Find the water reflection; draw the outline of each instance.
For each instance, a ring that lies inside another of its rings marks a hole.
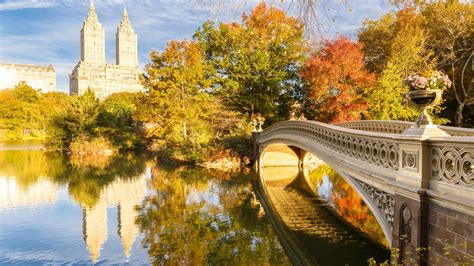
[[[88,264],[92,263],[141,265],[150,263],[197,264],[290,264],[270,226],[266,221],[264,211],[255,197],[250,182],[251,176],[244,173],[227,173],[182,167],[178,168],[164,165],[147,156],[139,154],[127,154],[109,159],[93,158],[69,158],[56,153],[11,150],[0,152],[0,264]]]
[[[383,231],[375,217],[356,190],[341,176],[332,168],[328,164],[323,164],[314,169],[309,172],[309,178],[311,181],[312,186],[317,194],[328,202],[344,219],[354,226],[359,229],[372,239],[381,244],[388,247]]]
[[[30,186],[24,187],[17,183],[16,177],[10,177],[0,176],[0,209],[24,207],[42,205],[55,203],[57,199],[57,185],[46,179],[40,179]]]
[[[140,199],[146,194],[146,179],[144,174],[136,178],[129,180],[118,179],[109,184],[102,189],[99,197],[94,206],[83,206],[83,228],[84,240],[91,255],[92,262],[96,262],[100,255],[100,251],[107,238],[107,208],[111,206],[117,207],[118,230],[117,231],[123,247],[124,254],[127,258],[130,257],[131,248],[138,232],[138,227],[135,223],[137,212],[134,207],[139,204]]]
[[[388,260],[388,250],[376,244],[368,239],[370,233],[375,235],[374,240],[384,241],[383,232],[368,208],[357,194],[344,179],[328,166],[314,159],[313,164],[316,168],[312,170],[306,169],[299,171],[298,166],[288,167],[264,167],[260,169],[260,174],[265,183],[266,192],[276,212],[284,224],[294,235],[313,260],[322,265],[367,265],[367,259],[372,257],[380,261]],[[366,237],[361,235],[361,231],[366,233]]]
[[[46,217],[41,214],[45,207],[51,208],[66,207],[66,213],[79,207],[82,215],[82,228],[79,227],[82,236],[74,239],[82,239],[87,249],[92,262],[97,262],[100,257],[101,251],[108,238],[113,238],[113,233],[117,234],[123,252],[123,256],[127,259],[131,256],[133,245],[139,233],[139,228],[136,222],[137,212],[136,207],[147,192],[147,181],[146,174],[151,172],[146,167],[147,158],[141,155],[129,154],[103,160],[99,158],[68,158],[56,153],[45,153],[41,151],[24,151],[13,150],[0,152],[0,215],[3,211],[1,223],[5,223],[0,232],[0,255],[0,264],[3,262],[24,264],[15,259],[8,261],[7,257],[15,253],[23,252],[26,257],[42,247],[32,247],[31,244],[38,240],[34,236],[13,234],[9,234],[8,229],[27,231],[31,228],[21,228],[37,222],[36,213],[41,216],[41,223],[45,223],[55,228],[65,217],[58,216],[52,217]],[[10,247],[6,244],[11,237],[24,240],[34,250],[15,250],[14,245]],[[52,235],[50,239],[39,239],[52,245],[54,241],[70,242],[70,239],[56,239]],[[27,263],[75,262],[70,260],[62,261],[58,257],[59,261],[27,261]],[[117,210],[112,212],[116,218],[111,221],[108,216],[112,208]],[[71,201],[77,203],[72,206],[64,206],[64,201]],[[26,221],[15,220],[15,216],[26,216]],[[112,225],[116,226],[117,230],[107,230]],[[25,210],[19,207],[30,207],[32,211]],[[63,192],[67,192],[68,196],[65,200]],[[57,233],[61,233],[61,229],[59,225]],[[66,228],[75,232],[76,228]],[[48,254],[58,250],[48,250]],[[82,259],[74,261],[81,264]],[[74,252],[81,254],[78,249]],[[104,261],[111,260],[107,257]],[[78,244],[76,240],[74,247]]]
[[[275,264],[289,264],[276,236],[272,232],[270,225],[265,220],[264,214],[252,191],[248,176],[242,174],[230,179],[225,178],[222,173],[200,169],[181,168],[170,171],[164,169],[154,168],[151,183],[155,194],[147,197],[140,206],[140,225],[145,235],[143,243],[149,250],[150,258],[155,265],[164,263],[192,265],[211,264],[223,264],[241,265],[270,263]]]

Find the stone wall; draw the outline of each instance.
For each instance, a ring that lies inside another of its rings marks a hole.
[[[470,215],[441,206],[430,202],[429,207],[428,232],[429,260],[429,265],[453,265],[455,262],[466,265],[474,265],[474,215]]]

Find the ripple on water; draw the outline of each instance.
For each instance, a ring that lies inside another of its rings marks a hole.
[[[63,253],[59,252],[44,250],[39,250],[33,251],[27,248],[23,249],[0,249],[0,265],[42,265],[51,264],[55,265],[62,264],[90,264],[90,261],[86,260],[65,260]]]

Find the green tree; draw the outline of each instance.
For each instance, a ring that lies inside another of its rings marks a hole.
[[[93,91],[89,89],[82,95],[72,97],[70,104],[68,104],[66,108],[60,112],[52,119],[47,141],[47,144],[50,148],[66,150],[75,139],[81,136],[90,137],[94,137],[98,135],[98,118],[100,113],[101,105],[98,99],[96,99]]]
[[[137,110],[137,105],[136,107],[137,99],[142,95],[128,92],[122,92],[120,93],[116,93],[111,95],[103,102],[97,122],[101,135],[106,136],[111,140],[113,144],[121,149],[132,149],[144,145],[143,124],[134,119],[134,115]]]
[[[280,120],[286,116],[287,104],[292,97],[299,82],[297,73],[304,60],[304,49],[303,26],[298,19],[287,16],[285,12],[274,7],[268,7],[262,3],[253,9],[250,15],[243,14],[241,23],[223,23],[216,25],[211,22],[204,23],[201,28],[197,30],[194,37],[205,51],[206,58],[212,65],[215,71],[211,76],[214,83],[211,89],[222,98],[225,105],[236,111],[249,117],[255,113],[262,113],[270,123]]]

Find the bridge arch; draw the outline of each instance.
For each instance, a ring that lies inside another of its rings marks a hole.
[[[392,191],[384,191],[372,186],[357,179],[342,165],[341,158],[329,155],[317,146],[286,139],[273,139],[259,145],[260,152],[259,163],[260,168],[268,166],[276,166],[275,161],[273,160],[268,161],[268,153],[273,152],[271,148],[280,145],[286,145],[294,152],[295,160],[291,161],[286,165],[279,166],[290,166],[299,167],[299,171],[308,171],[303,167],[309,163],[312,155],[316,157],[333,168],[354,189],[368,207],[376,219],[382,230],[389,246],[392,247],[393,230],[394,202]],[[368,190],[377,190],[380,195],[385,199],[379,198],[375,199],[369,195]],[[308,173],[303,173],[307,187],[311,187]],[[262,183],[267,181],[265,175],[261,173]],[[386,207],[381,209],[381,201],[385,201]],[[294,173],[287,176],[296,176]]]

